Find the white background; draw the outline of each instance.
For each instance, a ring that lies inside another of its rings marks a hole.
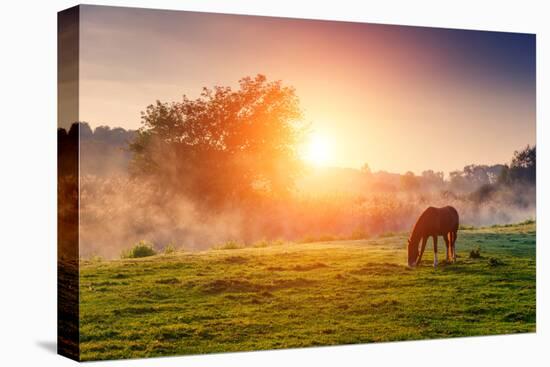
[[[56,326],[56,12],[78,3],[71,1],[51,0],[43,1],[2,1],[0,8],[0,176],[0,366],[69,365],[76,363],[55,354]],[[549,229],[548,200],[549,176],[544,167],[549,167],[548,129],[544,122],[549,118],[550,33],[543,1],[433,1],[415,0],[370,2],[337,0],[328,2],[297,0],[242,1],[138,0],[132,1],[94,1],[95,4],[152,7],[160,8],[384,23],[537,33],[537,148],[538,152],[537,263],[537,334],[468,338],[431,341],[390,343],[263,352],[255,352],[109,362],[101,362],[105,365],[174,366],[272,366],[305,364],[320,366],[338,365],[477,366],[516,366],[547,365],[550,361],[550,273]]]

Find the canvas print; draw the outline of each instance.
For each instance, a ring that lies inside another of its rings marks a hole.
[[[104,360],[536,332],[536,116],[535,35],[514,33],[83,5],[59,12],[58,231],[58,347],[61,354],[77,360]]]

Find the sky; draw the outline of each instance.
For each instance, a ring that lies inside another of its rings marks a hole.
[[[156,101],[180,101],[182,94],[197,98],[203,86],[226,85],[236,87],[240,78],[260,73],[295,88],[305,117],[318,141],[323,141],[324,163],[333,166],[359,168],[366,162],[372,169],[400,173],[410,170],[418,174],[427,169],[448,172],[472,163],[491,164],[509,162],[514,151],[535,143],[536,115],[535,36],[528,34],[457,30],[344,22],[246,16],[94,6],[82,6],[80,14],[79,119],[93,126],[106,125],[135,129],[140,126],[140,111]]]

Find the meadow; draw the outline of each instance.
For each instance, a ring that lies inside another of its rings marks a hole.
[[[111,359],[285,348],[531,332],[536,329],[535,222],[514,225],[461,229],[457,241],[457,263],[444,263],[445,252],[440,239],[439,252],[440,267],[432,268],[433,253],[430,239],[421,265],[413,270],[406,266],[406,233],[389,234],[371,239],[306,243],[261,243],[253,247],[228,246],[200,252],[179,251],[136,259],[107,260],[80,260],[80,344],[82,360]]]

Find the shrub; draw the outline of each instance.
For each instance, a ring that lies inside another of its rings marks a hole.
[[[103,257],[102,257],[98,255],[94,255],[90,258],[90,262],[95,263],[101,263],[103,261]]]
[[[156,252],[153,248],[153,247],[154,246],[146,241],[142,240],[142,241],[138,242],[133,248],[127,251],[124,251],[121,256],[123,258],[138,258],[152,256],[156,254]]]
[[[316,238],[312,236],[308,235],[297,241],[300,243],[309,243],[316,242]]]
[[[280,246],[285,244],[286,243],[285,241],[281,239],[279,239],[271,241],[271,245],[274,246]]]
[[[253,247],[258,248],[262,248],[272,246],[280,246],[285,244],[285,241],[281,239],[271,240],[267,240],[263,239],[253,244]]]
[[[470,251],[469,258],[474,259],[476,259],[481,258],[480,249],[479,245],[478,247]]]
[[[230,240],[217,246],[215,246],[215,249],[225,250],[234,249],[241,249],[245,247],[244,244],[238,242],[236,241]]]
[[[175,245],[174,247],[173,243],[168,243],[164,248],[164,254],[167,255],[172,254],[177,251],[176,250]]]
[[[268,240],[264,239],[258,241],[253,244],[253,247],[258,248],[264,248],[269,246],[270,244]]]

